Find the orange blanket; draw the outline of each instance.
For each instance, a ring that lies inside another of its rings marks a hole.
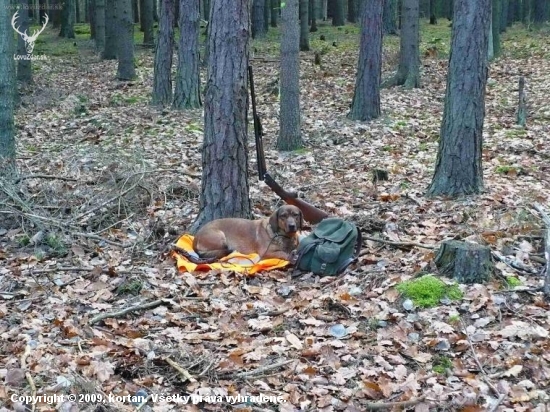
[[[208,264],[196,264],[190,261],[184,256],[173,250],[172,255],[176,260],[177,267],[181,271],[193,272],[194,271],[206,271],[214,269],[239,272],[251,275],[261,271],[277,269],[286,267],[290,262],[280,259],[266,259],[260,260],[259,254],[252,254],[246,255],[238,252],[234,252],[214,263]],[[176,246],[188,252],[190,255],[198,257],[192,246],[193,242],[193,236],[185,234],[177,240]]]

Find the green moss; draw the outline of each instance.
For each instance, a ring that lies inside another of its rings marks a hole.
[[[505,165],[500,165],[502,166],[498,166],[495,168],[495,172],[498,174],[517,174],[519,171],[517,167]]]
[[[448,323],[453,324],[458,323],[460,320],[460,315],[458,314],[453,314],[448,317]]]
[[[521,286],[522,284],[522,282],[517,278],[513,276],[507,276],[506,279],[506,281],[509,287],[514,287]]]
[[[20,246],[27,246],[30,242],[30,238],[28,235],[24,235],[19,238],[18,239],[17,241]]]
[[[124,295],[128,294],[138,296],[143,287],[143,283],[139,280],[135,279],[131,279],[129,280],[124,282],[119,285],[116,291],[117,295]]]
[[[397,289],[403,296],[412,300],[416,306],[423,307],[432,307],[437,305],[442,298],[446,297],[452,300],[458,300],[462,298],[462,293],[457,284],[451,285],[447,285],[438,278],[432,275],[427,275],[419,278],[404,282],[397,285]]]
[[[63,255],[67,253],[67,249],[65,244],[64,243],[59,237],[54,234],[49,233],[45,238],[45,242],[53,251],[55,255]]]
[[[444,374],[447,370],[452,368],[452,363],[450,359],[444,356],[436,356],[433,363],[432,370],[437,373],[440,374]]]

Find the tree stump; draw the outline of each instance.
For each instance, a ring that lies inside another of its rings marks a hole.
[[[516,124],[522,127],[526,126],[527,111],[526,106],[525,81],[524,76],[519,77],[519,84],[518,88],[519,90],[519,94],[517,114]]]
[[[487,247],[467,242],[451,240],[443,242],[435,258],[435,262],[441,274],[454,278],[457,282],[466,284],[479,283],[483,283],[488,280],[493,270],[493,264],[491,258],[491,250]]]

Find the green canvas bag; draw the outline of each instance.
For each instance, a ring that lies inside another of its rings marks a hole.
[[[297,249],[297,257],[294,264],[295,266],[293,273],[294,276],[297,270],[311,272],[318,275],[325,276],[334,276],[340,274],[352,263],[357,260],[361,248],[362,242],[361,234],[357,227],[352,223],[338,218],[326,218],[317,225],[311,234],[301,240]]]

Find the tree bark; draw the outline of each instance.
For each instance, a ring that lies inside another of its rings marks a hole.
[[[299,8],[300,12],[300,51],[310,51],[309,40],[309,0],[300,0],[300,6]]]
[[[95,19],[96,33],[95,40],[96,50],[100,52],[104,50],[105,46],[106,24],[106,19],[105,0],[95,0],[95,5],[94,9]]]
[[[17,80],[27,85],[32,83],[32,67],[31,60],[20,59],[17,63]],[[20,7],[19,9],[17,23],[19,27],[19,31],[29,33],[29,16],[28,9],[23,6],[27,6],[27,0],[19,0]],[[27,55],[26,45],[21,35],[17,35],[17,53],[20,55]]]
[[[318,31],[317,22],[317,18],[319,18],[320,14],[320,0],[310,0],[311,18],[311,23],[310,32],[314,32]]]
[[[96,26],[95,15],[95,10],[96,6],[95,4],[96,0],[89,0],[89,2],[86,8],[85,7],[86,12],[85,17],[85,23],[86,21],[87,23],[89,19],[90,27],[90,39],[94,39],[95,41],[97,28]]]
[[[132,80],[136,76],[134,64],[134,34],[133,17],[131,7],[131,0],[117,0],[117,38],[117,49],[118,63],[117,78],[120,80]]]
[[[134,21],[134,24],[140,23],[140,6],[139,8],[140,3],[139,0],[132,0],[132,9]]]
[[[384,5],[383,14],[383,35],[396,35],[398,34],[396,22],[396,0],[383,0]],[[367,1],[369,0],[362,0]]]
[[[266,34],[264,18],[265,18],[264,8],[265,6],[265,0],[250,0],[253,2],[252,17],[252,38],[264,38]]]
[[[279,12],[279,0],[272,0],[270,1],[271,13],[271,27],[277,27],[277,23]]]
[[[396,75],[384,84],[385,87],[390,87],[398,85],[404,85],[406,89],[416,88],[420,87],[420,72],[419,67],[420,63],[419,48],[419,0],[403,0],[402,7],[402,29],[400,39],[400,56],[398,69]]]
[[[117,40],[117,26],[118,22],[117,13],[117,0],[105,0],[105,44],[102,56],[103,59],[108,60],[113,60],[117,58],[118,49]]]
[[[181,32],[178,50],[178,59],[174,100],[173,107],[176,109],[188,109],[200,107],[202,104],[200,96],[200,70],[199,41],[200,21],[199,0],[180,0],[180,10],[185,10],[185,12],[180,14],[179,24]]]
[[[282,23],[281,31],[282,35],[281,42],[280,103],[280,129],[277,144],[277,149],[286,151],[295,150],[303,146],[300,127],[300,105],[299,72],[300,65],[299,60],[299,28],[298,21],[299,5],[298,0],[286,0],[286,5],[283,7],[281,17]]]
[[[533,2],[532,7],[533,21],[538,27],[548,20],[548,0],[532,0]]]
[[[250,218],[250,210],[248,178],[247,131],[247,108],[248,104],[247,89],[247,68],[249,61],[250,0],[212,0],[211,7],[208,40],[209,46],[207,82],[205,100],[205,126],[202,153],[202,178],[200,202],[200,211],[190,230],[192,233],[205,223],[217,218],[234,217]]]
[[[493,45],[493,58],[499,57],[501,52],[500,35],[500,28],[502,16],[501,14],[502,10],[502,0],[492,0],[491,28]]]
[[[491,251],[489,247],[483,246],[473,243],[452,240],[443,242],[434,260],[441,274],[455,279],[458,283],[465,284],[484,283],[488,281],[494,269],[491,257]]]
[[[360,0],[348,0],[348,19],[347,17],[348,22],[352,23],[356,23],[357,21],[357,2]]]
[[[437,25],[436,7],[436,0],[429,0],[429,23],[432,25]]]
[[[518,86],[518,106],[517,111],[516,124],[520,126],[525,128],[526,124],[527,116],[526,97],[525,88],[525,80],[524,76],[520,76]],[[550,264],[548,262],[547,264],[550,266]]]
[[[143,22],[144,36],[143,44],[149,46],[154,46],[154,4],[153,0],[143,0],[143,10],[141,16]]]
[[[332,26],[337,26],[335,27],[343,26],[345,25],[344,0],[334,0],[334,14],[332,18]]]
[[[61,22],[61,27],[59,37],[70,38],[75,38],[74,28],[75,18],[75,4],[76,0],[66,0],[63,6]]]
[[[502,0],[501,22],[500,27],[500,31],[501,33],[506,31],[508,25],[509,17],[508,17],[510,9],[510,4],[509,0]]]
[[[167,106],[173,103],[172,84],[171,73],[173,50],[174,34],[174,26],[176,3],[177,0],[162,0],[161,5],[158,38],[155,51],[153,85],[152,104],[158,106]]]
[[[366,121],[374,119],[380,116],[381,112],[380,103],[380,89],[382,58],[382,24],[383,0],[364,0],[363,9],[361,16],[361,33],[359,57],[354,94],[350,112],[347,116],[353,120],[359,120]]]
[[[264,0],[264,28],[266,33],[268,32],[270,23],[271,7],[271,0]]]
[[[11,26],[11,20],[13,13],[5,4],[0,9],[0,113],[0,176],[5,178],[15,173],[15,159],[16,155],[14,119],[15,101],[16,85],[15,62],[13,56],[15,47],[14,42],[14,32]]]
[[[439,146],[434,175],[427,194],[431,196],[443,195],[452,197],[480,193],[483,188],[482,159],[482,138],[485,109],[485,93],[488,71],[487,64],[488,42],[490,23],[490,0],[455,0],[454,17],[452,28],[451,50],[450,54],[444,110]]]

